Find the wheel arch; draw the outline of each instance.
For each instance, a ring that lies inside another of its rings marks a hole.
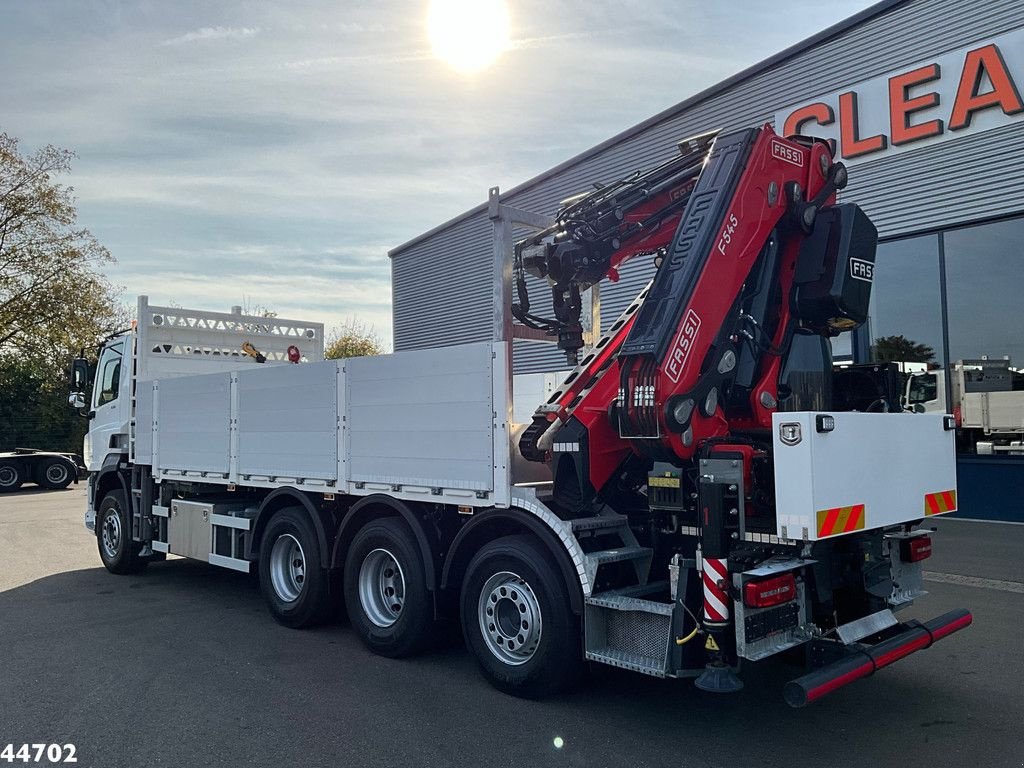
[[[282,487],[274,490],[263,498],[253,525],[252,535],[249,540],[247,556],[251,560],[258,559],[259,547],[265,529],[276,512],[289,507],[300,507],[305,510],[316,531],[321,562],[327,564],[331,549],[331,542],[329,531],[333,530],[333,515],[329,512],[318,509],[309,496],[301,490],[291,487]]]
[[[487,543],[504,536],[526,534],[539,541],[550,555],[568,590],[571,607],[575,615],[582,615],[584,606],[582,586],[578,570],[570,554],[556,533],[546,522],[527,511],[514,507],[506,509],[491,509],[478,513],[459,530],[451,544],[443,566],[440,586],[443,591],[455,590],[461,584],[469,563],[478,550]]]
[[[98,511],[104,497],[113,490],[121,490],[125,495],[126,500],[131,501],[130,487],[126,473],[120,469],[119,464],[124,455],[119,453],[115,454],[107,454],[100,469],[96,474],[96,478],[93,487],[93,509]]]
[[[361,498],[350,507],[340,523],[330,559],[332,568],[343,568],[348,546],[356,532],[368,521],[378,516],[401,517],[411,529],[419,547],[423,558],[427,588],[432,592],[437,591],[437,565],[438,557],[428,538],[424,529],[422,518],[417,515],[412,506],[402,501],[383,494],[374,494]]]

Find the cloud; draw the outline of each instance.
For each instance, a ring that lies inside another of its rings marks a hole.
[[[252,37],[259,33],[259,28],[253,27],[236,27],[216,26],[214,27],[203,27],[173,38],[163,41],[162,45],[168,46],[185,44],[200,41],[223,40],[234,40]]]

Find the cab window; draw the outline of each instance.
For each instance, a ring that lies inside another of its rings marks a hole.
[[[920,374],[912,377],[908,395],[908,400],[910,404],[923,404],[936,400],[938,397],[937,376],[933,374]]]
[[[102,352],[98,364],[98,372],[96,393],[94,405],[98,407],[114,401],[118,398],[122,364],[122,345],[107,346]]]

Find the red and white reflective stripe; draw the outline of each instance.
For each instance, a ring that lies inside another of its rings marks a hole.
[[[726,590],[719,586],[719,582],[727,582],[728,578],[727,564],[725,559],[703,558],[702,562],[703,580],[704,608],[705,618],[710,621],[721,622],[728,621],[730,615],[729,606],[729,598]]]

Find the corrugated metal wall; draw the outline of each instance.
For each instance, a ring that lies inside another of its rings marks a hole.
[[[693,106],[562,171],[503,198],[503,202],[539,213],[554,214],[558,201],[587,188],[595,181],[610,181],[673,156],[679,139],[714,128],[728,129],[771,122],[778,108],[821,95],[966,44],[1024,25],[1024,2],[1013,0],[969,4],[959,0],[913,0],[881,14]],[[845,199],[858,201],[875,220],[885,238],[1024,210],[1024,175],[1014,171],[1024,157],[1024,124],[1017,124],[855,166]],[[395,254],[392,261],[395,350],[434,346],[485,339],[491,329],[490,284],[491,245],[490,224],[482,210]],[[619,284],[602,284],[602,324],[606,327],[650,279],[653,266],[639,263],[626,268]],[[534,372],[566,367],[557,350],[536,344],[516,344],[516,372]],[[546,291],[538,284],[532,294],[544,299]]]

